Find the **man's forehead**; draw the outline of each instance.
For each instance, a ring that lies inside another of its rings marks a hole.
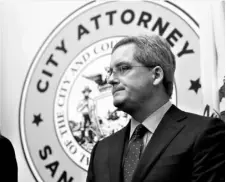
[[[126,44],[119,47],[112,53],[111,58],[110,66],[112,67],[118,65],[134,62],[133,56],[135,51],[135,45],[131,43],[130,44]]]
[[[113,55],[120,55],[118,54],[123,55],[127,55],[129,53],[133,53],[130,51],[135,51],[135,49],[136,45],[133,43],[128,43],[126,44],[120,45],[120,46],[116,48],[112,54]]]

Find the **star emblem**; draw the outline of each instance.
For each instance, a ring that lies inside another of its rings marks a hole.
[[[190,80],[191,84],[190,88],[188,89],[190,90],[194,90],[196,93],[197,94],[199,88],[201,88],[200,80],[199,77],[196,81]]]
[[[32,123],[36,124],[38,126],[40,125],[38,124],[44,120],[41,118],[41,114],[37,114],[39,115],[33,115],[34,117],[34,119]]]

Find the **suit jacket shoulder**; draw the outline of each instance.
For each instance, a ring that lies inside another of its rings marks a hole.
[[[13,146],[9,139],[1,135],[0,134],[0,177],[1,181],[2,179],[6,180],[4,181],[17,182],[17,177],[18,173],[17,164],[15,153]]]
[[[186,125],[186,127],[190,128],[193,132],[193,133],[198,135],[206,132],[211,130],[216,131],[224,131],[225,129],[225,124],[221,119],[217,118],[215,118],[207,117],[195,114],[194,113],[184,112],[187,117],[185,121]]]

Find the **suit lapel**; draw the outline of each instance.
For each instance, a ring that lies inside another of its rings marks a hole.
[[[158,126],[152,137],[145,150],[143,156],[142,156],[138,165],[134,173],[134,176],[132,182],[142,181],[151,169],[170,143],[178,134],[183,128],[184,126],[183,122],[178,122],[180,121],[187,116],[181,111],[173,105],[167,112]]]
[[[112,182],[116,182],[114,181],[120,182],[121,180],[121,164],[122,164],[124,148],[126,140],[126,136],[129,136],[130,124],[130,122],[129,122],[126,127],[125,126],[122,130],[115,134],[115,135],[116,136],[108,138],[110,139],[108,147],[109,149],[109,160],[110,166],[109,164],[110,172],[110,178]]]

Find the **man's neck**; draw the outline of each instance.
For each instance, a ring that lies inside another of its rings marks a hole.
[[[147,103],[141,106],[141,107],[130,114],[135,120],[141,123],[142,122],[149,116],[154,112],[164,105],[166,103],[169,101],[169,98],[164,98],[163,100],[163,98],[160,100],[156,100],[158,99],[153,100],[151,103]]]

